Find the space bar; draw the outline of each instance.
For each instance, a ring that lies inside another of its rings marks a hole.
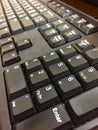
[[[69,116],[67,113],[67,111],[65,109],[64,105],[60,104],[58,105],[53,107],[37,114],[21,122],[16,124],[13,126],[13,130],[53,130],[53,129],[57,130],[62,129],[62,127],[67,130],[71,130],[73,126],[73,125]]]

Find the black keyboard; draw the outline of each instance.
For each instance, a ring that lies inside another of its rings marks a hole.
[[[98,129],[98,21],[91,17],[58,0],[1,0],[0,7],[0,64],[0,130],[93,130]]]

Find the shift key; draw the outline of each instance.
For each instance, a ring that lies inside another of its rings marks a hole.
[[[13,67],[6,70],[5,71],[4,73],[6,86],[8,98],[10,100],[14,99],[28,92],[28,90],[24,76],[21,68],[19,65],[17,65]]]
[[[16,124],[16,125],[13,126],[13,130],[33,130],[31,129],[36,130],[72,130],[73,125],[69,116],[66,110],[65,109],[64,105],[60,104],[58,105],[53,107],[39,113],[29,118],[28,119]]]
[[[9,23],[12,34],[16,34],[22,32],[23,31],[22,27],[17,18],[15,18],[10,20],[9,19]]]

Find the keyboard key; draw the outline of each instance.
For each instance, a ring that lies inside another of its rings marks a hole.
[[[83,52],[93,48],[93,44],[86,39],[82,40],[78,42],[73,46],[78,47],[76,48],[80,49],[81,52]]]
[[[17,55],[16,51],[12,51],[9,53],[5,54],[2,58],[3,62],[3,66],[7,66],[15,63],[20,61],[20,57]]]
[[[15,66],[12,68],[5,70],[4,74],[5,76],[6,87],[7,91],[8,99],[10,100],[17,97],[22,95],[28,92],[28,88],[23,74],[21,67],[17,65],[18,66]]]
[[[87,34],[87,35],[95,32],[98,31],[98,26],[91,23],[81,26],[80,30],[86,34]]]
[[[61,35],[57,35],[53,37],[49,39],[48,38],[49,45],[53,48],[60,46],[66,43],[66,42],[63,36]]]
[[[74,14],[70,16],[69,16],[66,20],[71,23],[73,24],[74,21],[81,18],[80,17],[78,14]]]
[[[53,12],[49,11],[46,11],[48,12],[44,12],[43,15],[46,19],[48,23],[49,22],[52,22],[56,20],[58,20],[57,14],[56,16]]]
[[[76,55],[68,59],[66,62],[68,66],[72,72],[73,73],[75,73],[89,67],[89,65],[87,61],[82,55],[78,54],[79,55]]]
[[[6,45],[3,45],[1,48],[1,54],[3,55],[10,52],[15,50],[15,46],[14,43],[10,43]]]
[[[45,31],[43,34],[46,40],[47,39],[48,40],[50,38],[57,35],[58,34],[57,30],[53,29],[48,29],[50,30]]]
[[[24,29],[27,30],[35,28],[35,26],[31,19],[27,16],[26,17],[22,17],[20,20]]]
[[[51,78],[53,82],[54,81],[58,80],[69,75],[70,73],[67,67],[64,63],[64,62],[61,61],[59,62],[49,66],[48,70]]]
[[[46,86],[36,90],[34,93],[36,102],[36,104],[38,111],[41,111],[50,107],[51,106],[55,105],[55,104],[59,103],[60,100],[52,84],[50,84]]]
[[[71,45],[67,45],[67,46],[62,48],[57,51],[57,52],[63,60],[65,60],[71,57],[72,57],[72,56],[77,54],[77,52]]]
[[[5,38],[9,36],[10,36],[10,32],[8,28],[3,28],[5,29],[0,30],[0,38]]]
[[[29,39],[26,39],[16,42],[17,47],[18,51],[20,51],[31,47],[32,45],[31,41]]]
[[[28,117],[34,114],[35,112],[34,106],[32,102],[31,98],[29,94],[26,94],[26,95],[19,97],[11,101],[10,102],[9,104],[10,108],[11,118],[12,124],[15,123],[19,122],[19,121],[23,120]]]
[[[40,26],[46,24],[46,20],[41,16],[38,16],[34,18],[34,23],[35,21],[36,26]]]
[[[25,69],[26,73],[33,72],[42,68],[42,66],[40,61],[37,57],[36,59],[34,59],[27,61],[23,64],[23,68]]]
[[[6,28],[7,28],[7,23],[5,22],[1,24],[0,25],[0,30]]]
[[[80,84],[76,78],[72,75],[69,76],[58,81],[57,80],[56,87],[57,91],[62,99],[62,100],[66,100],[80,93],[81,91],[82,93],[82,88]]]
[[[81,37],[79,33],[74,30],[69,30],[71,31],[65,32],[63,36],[64,36],[66,41],[69,42],[79,39]]]
[[[8,37],[10,38],[5,38],[1,40],[3,41],[0,41],[0,44],[1,46],[6,45],[13,42],[12,39],[13,38]]]
[[[92,66],[93,65],[98,63],[98,48],[94,48],[85,52],[85,56]]]
[[[78,80],[80,81],[82,85],[85,90],[89,89],[98,85],[98,72],[94,67],[90,67],[86,69],[79,72],[77,75]]]
[[[69,103],[68,101],[66,105],[68,112],[69,112],[72,119],[76,126],[78,126],[87,122],[95,118],[95,116],[96,118],[98,114],[98,110],[97,107],[98,109],[98,104],[96,99],[98,99],[98,87],[94,88],[90,90],[75,97],[70,100],[69,99]]]
[[[63,34],[63,33],[71,30],[72,29],[71,26],[70,26],[66,24],[63,24],[59,26],[58,25],[57,29],[59,32],[59,33]]]
[[[56,52],[52,52],[48,53],[44,55],[40,58],[42,61],[42,62],[45,66],[46,67],[59,61],[60,61],[60,59],[58,55],[57,56]]]
[[[40,32],[43,33],[45,32],[43,31],[46,31],[50,29],[52,29],[52,25],[48,23],[44,25],[43,25],[40,27],[39,28]]]
[[[87,24],[88,23],[86,19],[82,18],[80,19],[78,19],[73,22],[73,26],[74,25],[78,28],[79,28],[83,25]]]
[[[64,21],[60,19],[58,20],[53,22],[52,25],[56,28],[61,25],[64,24]]]
[[[9,20],[9,24],[12,32],[12,34],[16,34],[22,32],[23,30],[17,18],[13,18],[15,19]]]
[[[31,87],[31,90],[34,90],[46,85],[50,83],[50,81],[47,74],[44,69],[40,69],[40,70],[34,72],[29,75]]]
[[[59,13],[60,16],[64,18],[67,17],[72,14],[72,11],[68,9],[64,8],[66,7],[61,7],[58,13]]]
[[[26,130],[29,128],[29,130],[32,130],[32,128],[35,130],[50,130],[57,129],[55,130],[63,129],[63,128],[67,130],[69,130],[73,128],[73,124],[65,108],[64,109],[64,105],[60,104],[58,105],[53,107],[42,112],[39,112],[41,113],[35,115],[30,118],[27,118],[29,119],[23,121],[23,122],[18,123],[13,127],[17,130]],[[35,122],[37,122],[38,125],[37,126]],[[30,128],[29,126],[30,126],[31,126]]]

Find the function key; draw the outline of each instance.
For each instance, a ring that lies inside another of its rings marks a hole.
[[[18,51],[20,51],[28,48],[32,46],[32,44],[30,40],[29,39],[26,39],[16,42],[17,47]]]
[[[50,84],[46,86],[36,90],[34,93],[36,102],[36,104],[38,111],[41,111],[48,108],[49,107],[54,105],[58,103],[59,103],[60,100],[55,89],[54,90],[54,86],[51,84]]]
[[[63,36],[64,36],[66,41],[69,42],[79,39],[81,37],[79,33],[74,30],[70,30],[70,31],[64,33]]]
[[[48,76],[44,69],[39,69],[41,70],[38,70],[34,72],[32,72],[29,76],[30,80],[31,90],[34,90],[41,87],[46,85],[50,83],[49,77]]]
[[[98,72],[94,67],[90,67],[84,70],[79,72],[77,75],[78,80],[80,81],[82,85],[85,90],[89,89],[98,85]]]
[[[89,67],[89,65],[87,61],[83,56],[79,54],[80,55],[76,55],[70,58],[66,61],[70,69],[73,73],[75,73],[88,67]]]
[[[66,42],[63,36],[61,35],[57,35],[53,37],[49,39],[48,38],[49,44],[52,48],[54,48],[60,46],[66,43]]]
[[[57,31],[58,29],[59,33],[63,34],[63,33],[71,30],[72,29],[71,26],[70,26],[67,24],[63,24],[59,26],[57,26]]]
[[[85,55],[85,56],[92,66],[93,65],[98,63],[98,48],[93,48],[93,49],[86,51],[84,55]]]
[[[3,66],[7,66],[15,63],[20,61],[20,57],[17,55],[16,51],[12,51],[6,54],[2,57],[3,65]]]
[[[98,31],[98,26],[94,24],[91,23],[81,26],[80,30],[86,34],[87,34],[87,35],[95,32]]]
[[[11,101],[9,104],[11,116],[12,125],[13,124],[23,120],[32,115],[35,113],[34,105],[33,104],[31,98],[29,94],[26,94],[26,95],[19,97]]]
[[[98,114],[97,115],[98,111],[98,108],[97,110],[98,106],[98,100],[97,102],[98,96],[98,87],[96,87],[92,89],[73,98],[66,103],[66,107],[68,111],[69,112],[71,117],[74,122],[76,127],[80,126],[82,124],[87,123],[87,122],[96,118]],[[90,126],[88,129],[91,128]],[[84,129],[83,127],[82,129]]]
[[[75,44],[73,45],[76,47],[79,49],[81,49],[79,50],[83,52],[93,48],[93,44],[90,44],[92,43],[87,40],[88,39],[83,39],[85,40],[82,40],[78,42]]]
[[[72,75],[69,76],[58,81],[57,80],[56,87],[57,91],[62,99],[62,100],[66,100],[80,93],[81,91],[82,93],[82,88],[80,84],[76,78]]]
[[[42,68],[42,66],[40,61],[37,57],[36,59],[34,59],[27,61],[23,64],[23,68],[25,69],[26,73],[31,72],[33,72]]]
[[[46,67],[59,61],[60,61],[60,59],[56,52],[49,52],[51,53],[44,54],[41,58],[42,62]]]
[[[46,22],[51,22],[57,20],[58,20],[57,14],[56,16],[53,12],[49,11],[46,11],[48,12],[44,12],[43,15],[46,19],[48,21]]]
[[[54,81],[59,80],[61,78],[68,76],[70,73],[67,67],[64,63],[64,62],[61,61],[59,62],[49,66],[48,71],[53,82]]]
[[[62,48],[57,51],[60,56],[63,60],[65,60],[77,54],[77,52],[71,45],[67,45],[67,46]]]
[[[10,100],[20,96],[28,92],[28,88],[25,80],[24,75],[20,66],[16,65],[18,66],[15,66],[12,68],[5,70],[4,74],[5,78],[6,87],[7,91],[8,99]]]

